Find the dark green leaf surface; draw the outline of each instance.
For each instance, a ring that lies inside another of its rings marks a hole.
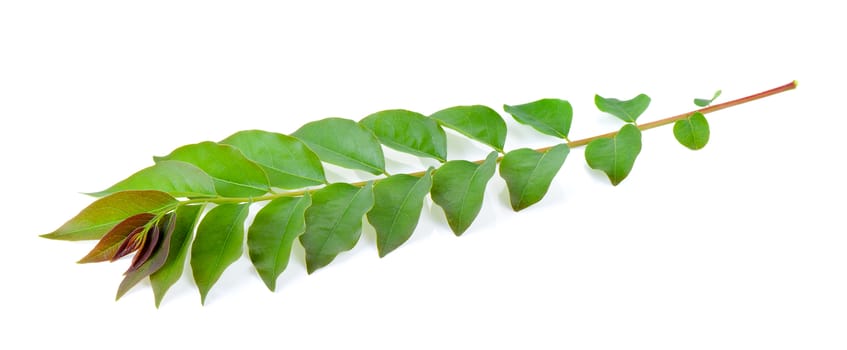
[[[322,184],[326,183],[323,167],[318,156],[301,141],[293,137],[277,133],[258,130],[239,131],[225,139],[220,143],[235,146],[249,159],[260,165],[266,171],[271,186],[286,189],[295,189]]]
[[[695,98],[694,100],[694,104],[698,106],[703,107],[709,106],[712,102],[720,96],[722,92],[721,90],[717,90],[711,99],[705,99]]]
[[[592,141],[586,146],[585,153],[585,157],[588,164],[591,168],[605,172],[613,185],[617,185],[628,176],[641,149],[641,132],[637,127],[631,124],[626,124],[621,128],[616,136],[612,138],[605,138]]]
[[[377,245],[379,256],[383,257],[401,245],[409,239],[417,226],[423,206],[423,200],[430,190],[432,185],[432,167],[420,178],[404,174],[395,175],[379,181],[374,185],[374,205],[367,215],[369,223],[374,227],[377,237]]]
[[[556,137],[566,139],[572,122],[573,110],[571,105],[568,101],[557,99],[542,99],[537,101],[525,104],[512,106],[508,105],[504,105],[504,110],[513,116],[514,119],[520,123],[530,126],[542,133]]]
[[[697,112],[686,118],[675,122],[673,129],[674,134],[677,140],[683,145],[692,150],[698,150],[703,148],[708,142],[710,135],[710,131],[708,121],[702,113]]]
[[[380,144],[376,137],[366,128],[351,120],[340,118],[327,118],[305,124],[291,135],[306,143],[323,161],[347,168],[363,170],[376,175],[385,173],[385,162],[383,152]]]
[[[244,240],[244,222],[248,213],[249,204],[222,204],[210,210],[199,224],[191,252],[191,265],[195,282],[200,290],[201,303],[205,303],[205,298],[212,287],[218,280],[226,268],[238,259],[242,255]]]
[[[449,161],[436,170],[433,176],[431,195],[433,202],[442,207],[445,213],[449,226],[457,236],[461,235],[472,223],[482,207],[486,185],[495,172],[497,157],[497,152],[491,152],[482,164],[478,164],[462,160]]]
[[[177,160],[193,164],[211,176],[214,180],[217,193],[226,197],[245,197],[258,196],[269,192],[268,177],[260,166],[246,158],[239,150],[232,146],[219,144],[209,141],[200,143],[183,146],[175,150],[167,156],[153,158],[158,162],[165,160]]]
[[[109,261],[113,259],[124,241],[130,234],[139,227],[145,225],[156,216],[149,213],[142,213],[130,217],[122,221],[112,228],[109,232],[105,234],[94,248],[84,257],[77,263],[87,263]]]
[[[158,213],[176,207],[177,200],[168,194],[160,191],[123,191],[98,199],[55,231],[41,236],[45,238],[65,240],[86,240],[99,239],[116,225],[127,218],[137,214],[146,213]]]
[[[300,237],[300,241],[306,251],[306,266],[309,274],[329,264],[339,253],[353,249],[361,234],[363,216],[371,209],[374,203],[373,186],[371,182],[360,188],[346,183],[335,183],[316,191],[312,195],[312,204],[306,211],[305,216],[306,230]]]
[[[175,216],[172,212],[161,218],[156,227],[150,231],[158,230],[162,235],[162,239],[158,240],[152,248],[151,246],[152,253],[139,267],[128,270],[119,286],[116,296],[116,300],[120,298],[136,284],[162,267],[167,259],[170,251],[170,242],[174,228],[175,220]],[[137,254],[143,254],[140,250]]]
[[[189,163],[178,161],[161,161],[154,165],[137,172],[107,189],[90,195],[99,197],[121,191],[132,190],[155,190],[168,193],[176,197],[200,197],[217,195],[213,179],[201,169]]]
[[[444,131],[437,122],[418,113],[406,110],[387,110],[372,114],[362,119],[359,123],[373,132],[380,142],[389,147],[398,151],[408,153],[416,156],[433,158],[440,161],[445,161],[447,156],[446,135]]]
[[[252,262],[263,281],[271,291],[275,290],[277,278],[286,268],[289,262],[293,242],[305,230],[305,223],[304,219],[305,211],[311,204],[311,199],[308,193],[302,197],[282,197],[273,200],[258,212],[248,231],[247,243],[249,250],[249,255]]]
[[[595,95],[595,104],[599,110],[613,115],[626,122],[634,123],[637,119],[647,108],[652,100],[646,94],[640,94],[632,99],[624,101],[613,98],[604,98],[598,95]]]
[[[511,206],[515,211],[519,211],[541,200],[546,194],[553,179],[563,164],[570,150],[567,144],[559,144],[544,152],[540,152],[526,148],[511,151],[504,156],[500,163],[500,175],[505,181],[509,191]]]
[[[477,105],[470,106],[458,106],[445,109],[432,114],[431,118],[437,120],[439,124],[456,131],[463,135],[487,145],[502,153],[507,132],[507,128],[505,122],[497,112],[487,106]]]
[[[182,275],[185,265],[185,261],[190,244],[194,229],[202,213],[203,205],[191,205],[189,206],[181,206],[175,211],[176,219],[169,243],[169,253],[166,260],[162,266],[150,276],[150,280],[155,298],[155,303],[158,308],[164,296],[170,287],[179,280]]]

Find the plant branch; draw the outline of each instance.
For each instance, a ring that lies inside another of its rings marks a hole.
[[[713,105],[666,118],[643,124],[636,125],[641,130],[646,130],[673,123],[678,120],[687,118],[693,114],[698,112],[706,114],[757,100],[787,91],[795,89],[798,85],[796,80],[790,83],[768,90],[755,94],[718,104]],[[181,202],[180,205],[203,203],[214,203],[218,204],[256,202],[272,200],[277,198],[284,197],[300,196],[315,191],[320,188],[314,188],[287,192],[273,193],[257,197],[224,197],[202,198],[191,199]],[[566,140],[569,147],[574,148],[584,146],[592,141],[597,139],[614,137],[619,132],[616,131],[572,141]],[[354,186],[361,187],[371,181],[378,181],[379,179],[370,180],[351,183]],[[420,171],[418,172],[408,173],[408,175],[419,177],[424,175],[427,171]],[[535,149],[539,152],[545,152],[554,146]],[[481,164],[485,160],[478,160],[473,163]],[[499,162],[504,156],[500,156],[497,160]]]

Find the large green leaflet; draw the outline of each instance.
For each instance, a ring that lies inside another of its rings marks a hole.
[[[122,191],[133,190],[155,190],[165,192],[177,197],[211,197],[217,195],[213,178],[207,174],[201,169],[190,163],[174,160],[163,160],[134,174],[103,191],[90,194],[98,197]]]
[[[248,197],[261,195],[269,192],[269,187],[267,175],[261,167],[248,159],[235,147],[206,141],[201,143],[183,146],[175,150],[167,156],[153,158],[158,162],[165,160],[177,160],[193,164],[208,174],[214,179],[217,193],[225,197]]]
[[[162,266],[150,276],[150,280],[154,294],[156,307],[159,306],[164,296],[171,286],[179,280],[183,273],[185,261],[193,234],[194,229],[199,219],[204,207],[203,205],[185,205],[179,207],[175,212],[176,217],[172,233],[170,238],[169,253],[166,260]]]
[[[363,216],[371,209],[374,203],[373,184],[369,182],[362,187],[358,187],[344,183],[334,183],[312,193],[312,205],[305,211],[306,230],[299,238],[306,252],[306,270],[310,274],[332,262],[339,253],[353,249],[361,234]]]
[[[572,121],[573,110],[571,105],[568,101],[557,99],[542,99],[530,103],[512,106],[508,105],[504,105],[504,110],[512,115],[515,120],[519,122],[530,126],[542,133],[567,140]]]
[[[198,226],[195,240],[193,242],[191,253],[191,265],[195,282],[200,292],[201,298],[201,303],[205,303],[206,296],[212,287],[222,275],[225,269],[239,258],[242,254],[244,241],[244,222],[248,213],[248,204],[221,204],[208,212]]]
[[[449,161],[436,170],[433,179],[431,194],[432,201],[443,208],[449,225],[457,237],[465,232],[475,219],[482,207],[486,185],[495,172],[497,157],[497,152],[491,152],[482,164],[478,164],[462,160]]]
[[[641,131],[635,126],[631,124],[625,124],[613,138],[603,138],[592,141],[585,147],[585,157],[588,164],[591,168],[603,171],[608,177],[612,184],[616,186],[628,176],[641,149]]]
[[[84,209],[78,214],[55,231],[41,236],[47,238],[65,240],[88,240],[99,239],[116,225],[131,216],[143,213],[159,213],[173,208],[177,205],[178,201],[167,193],[156,191],[121,191],[99,199]]]
[[[505,122],[497,112],[487,106],[477,105],[470,106],[458,106],[445,109],[432,114],[431,118],[437,120],[439,124],[456,131],[463,135],[487,145],[499,152],[503,152],[507,129]]]
[[[500,175],[506,182],[509,192],[511,206],[515,211],[519,211],[541,200],[546,194],[553,179],[563,164],[570,150],[567,144],[559,144],[543,152],[525,148],[511,151],[504,156],[500,164]]]
[[[385,173],[385,162],[383,152],[380,144],[376,137],[366,128],[351,120],[340,118],[327,118],[305,124],[291,135],[304,142],[325,162],[352,169],[359,169],[377,175]]]
[[[305,223],[304,219],[305,211],[311,204],[311,197],[307,194],[302,197],[282,197],[273,200],[258,212],[248,231],[247,242],[250,258],[263,281],[271,291],[275,291],[277,278],[287,267],[290,257],[293,242],[305,230]]]
[[[258,130],[247,130],[238,132],[224,139],[221,143],[234,146],[239,150],[249,159],[257,163],[265,170],[271,186],[286,189],[294,189],[327,183],[319,157],[301,141],[293,137],[277,133]]]
[[[374,227],[377,237],[377,245],[379,256],[383,257],[400,246],[410,238],[416,227],[423,207],[423,200],[430,190],[432,185],[432,167],[419,177],[403,174],[394,175],[381,180],[374,185],[374,205],[367,215],[369,223]]]
[[[380,142],[389,147],[396,150],[418,156],[433,158],[442,162],[446,160],[447,155],[446,134],[439,124],[434,120],[415,112],[404,110],[387,110],[372,114],[362,119],[359,123],[373,132]]]
[[[604,98],[599,95],[595,95],[595,104],[599,110],[611,114],[628,123],[635,123],[637,119],[647,108],[651,101],[650,97],[644,94],[639,94],[639,95],[629,100],[621,100],[614,98]]]
[[[676,121],[673,128],[673,132],[677,140],[683,145],[692,150],[698,150],[703,148],[708,142],[710,135],[710,131],[708,121],[702,113],[697,112],[684,119]]]

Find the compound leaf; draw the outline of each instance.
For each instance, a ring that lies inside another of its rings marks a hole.
[[[641,132],[637,127],[631,124],[625,124],[613,138],[603,138],[592,141],[586,146],[585,153],[585,157],[588,164],[591,168],[605,172],[613,185],[617,185],[627,177],[633,166],[636,158],[640,152],[642,144],[641,141]]]
[[[264,194],[269,191],[268,177],[260,166],[246,158],[238,149],[232,146],[207,141],[184,146],[178,148],[168,155],[163,157],[153,157],[158,162],[169,160],[177,160],[193,164],[211,176],[214,180],[217,193],[226,197],[250,197]]]
[[[563,139],[567,139],[572,120],[573,110],[571,104],[567,101],[559,99],[542,99],[537,101],[525,104],[512,106],[508,105],[504,105],[504,110],[513,116],[514,119],[520,123],[528,125],[542,133]]]
[[[301,141],[293,137],[277,133],[258,130],[247,130],[238,132],[226,138],[219,143],[231,145],[237,148],[250,160],[255,162],[261,166],[267,174],[271,186],[286,189],[295,189],[327,183],[323,167],[318,156]]]
[[[389,147],[398,151],[422,157],[428,157],[444,162],[447,155],[446,134],[439,124],[434,120],[413,111],[399,110],[388,110],[375,113],[364,118],[359,123],[373,132],[380,142]]]
[[[595,95],[595,104],[599,110],[613,115],[626,122],[630,123],[634,123],[639,116],[647,109],[651,101],[650,97],[644,94],[640,94],[632,99],[623,101],[615,98],[604,98],[599,95]]]
[[[178,207],[175,213],[176,217],[169,243],[169,253],[166,260],[162,266],[150,276],[150,280],[154,294],[156,307],[159,306],[164,296],[171,286],[178,281],[182,275],[188,250],[194,229],[200,218],[204,205],[186,205]]]
[[[198,226],[196,236],[193,242],[191,253],[191,265],[195,282],[200,292],[201,298],[201,303],[205,303],[205,298],[212,287],[222,275],[225,269],[241,256],[244,242],[244,222],[248,213],[249,204],[221,204],[208,212]]]
[[[487,145],[502,153],[507,132],[507,128],[505,122],[497,112],[487,106],[477,105],[470,106],[458,106],[445,109],[432,114],[430,117],[438,121],[443,126],[456,131],[463,135]]]
[[[432,167],[423,176],[419,177],[403,174],[394,175],[379,181],[374,185],[374,205],[367,215],[369,223],[375,228],[377,239],[378,256],[383,257],[400,246],[410,238],[418,223],[423,206],[423,200],[430,190],[432,185]]]
[[[674,135],[681,144],[692,150],[698,150],[703,148],[708,142],[710,135],[710,131],[708,122],[704,115],[700,112],[696,112],[687,118],[676,121],[673,128]]]
[[[170,209],[176,206],[177,200],[169,194],[158,191],[121,191],[96,200],[90,205],[55,231],[41,236],[45,238],[64,240],[88,240],[99,239],[116,225],[122,221],[132,216],[143,213],[151,213],[156,214]]]
[[[351,120],[340,118],[327,118],[305,124],[291,135],[306,143],[323,161],[347,168],[363,170],[376,175],[385,173],[385,164],[384,155],[380,144],[376,137],[366,128]]]
[[[455,235],[459,236],[471,225],[482,207],[486,185],[495,172],[497,157],[497,152],[491,152],[482,164],[478,164],[463,160],[448,161],[434,172],[431,193],[432,201],[442,207],[445,213],[448,223]]]
[[[563,164],[570,150],[567,144],[559,144],[545,151],[541,152],[526,148],[510,151],[503,158],[500,163],[500,175],[505,181],[509,191],[511,205],[514,211],[519,211],[541,200],[546,194],[553,179]]]
[[[159,162],[147,168],[141,170],[105,190],[89,194],[97,197],[128,190],[155,190],[165,192],[177,197],[205,197],[217,195],[213,179],[201,169],[189,163],[173,160]]]
[[[305,250],[307,271],[310,274],[332,262],[339,253],[353,249],[361,234],[363,216],[371,209],[374,203],[373,186],[371,181],[361,188],[345,183],[335,183],[316,191],[312,195],[312,204],[305,212],[306,231],[300,236],[300,241]]]
[[[302,197],[282,197],[273,200],[258,212],[248,231],[247,242],[250,258],[260,276],[266,285],[271,291],[275,291],[277,278],[286,268],[289,262],[293,242],[304,231],[305,225],[304,217],[306,208],[311,204],[311,197],[307,194]]]

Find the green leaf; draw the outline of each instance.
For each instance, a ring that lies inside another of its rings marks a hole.
[[[362,119],[359,123],[373,132],[380,142],[389,147],[398,151],[408,153],[416,156],[433,158],[442,162],[446,160],[447,153],[446,138],[445,132],[437,122],[418,113],[406,110],[387,110],[372,114]]]
[[[246,158],[238,149],[232,146],[207,141],[199,143],[183,146],[175,150],[169,155],[162,157],[154,157],[157,163],[166,160],[177,160],[190,163],[198,167],[211,176],[214,180],[217,193],[225,197],[247,197],[258,196],[269,192],[269,186],[267,176],[260,166]]]
[[[219,143],[235,146],[249,159],[260,165],[266,171],[271,186],[287,189],[295,189],[322,184],[326,183],[324,170],[318,156],[301,141],[293,137],[277,133],[258,130],[239,131]]]
[[[470,106],[458,106],[445,109],[432,114],[430,117],[438,121],[443,126],[456,131],[463,135],[487,145],[501,153],[503,152],[507,129],[505,122],[497,112],[487,106],[477,105]]]
[[[567,139],[572,120],[573,110],[571,105],[568,101],[557,99],[542,99],[537,101],[525,104],[512,106],[508,105],[504,105],[504,110],[512,115],[514,119],[520,123],[531,126],[538,131],[545,134],[560,138]]]
[[[162,267],[150,275],[150,280],[154,294],[156,307],[159,306],[164,296],[171,286],[178,281],[182,275],[188,250],[195,226],[199,220],[204,206],[202,205],[188,205],[178,207],[175,213],[176,219],[169,243],[169,253]]]
[[[247,242],[250,258],[257,271],[266,285],[271,291],[275,290],[277,278],[286,268],[289,262],[293,242],[305,230],[305,223],[304,219],[305,211],[311,204],[311,199],[307,192],[303,197],[282,197],[273,200],[258,212],[248,231]]]
[[[300,236],[300,241],[306,251],[306,266],[309,274],[329,264],[340,253],[352,249],[360,237],[362,226],[362,218],[374,205],[373,184],[369,182],[361,188],[345,183],[335,183],[316,191],[312,195],[312,204],[305,212],[306,231]]]
[[[592,141],[586,146],[585,153],[585,157],[588,164],[591,168],[605,172],[613,185],[617,185],[627,177],[633,166],[636,158],[640,152],[642,144],[641,141],[641,131],[635,126],[631,124],[625,124],[613,138],[603,138]]]
[[[708,121],[703,114],[699,112],[696,112],[687,118],[676,121],[674,125],[673,132],[677,140],[683,145],[693,150],[698,150],[703,148],[708,143],[710,132]]]
[[[155,190],[165,192],[177,197],[196,197],[217,196],[214,180],[201,169],[189,163],[175,160],[159,162],[152,166],[141,170],[103,191],[89,194],[98,197],[126,190]]]
[[[205,303],[205,299],[212,286],[218,281],[225,269],[241,256],[244,242],[244,223],[249,210],[249,204],[222,204],[209,211],[200,223],[192,246],[190,263],[193,271],[193,275],[201,296],[201,303]]]
[[[644,94],[640,94],[632,99],[623,101],[613,98],[604,98],[598,95],[595,95],[595,104],[599,110],[613,115],[626,122],[630,123],[634,123],[639,116],[647,109],[651,101],[650,97]]]
[[[163,266],[170,252],[170,243],[175,225],[175,216],[172,212],[161,218],[156,224],[163,237],[156,242],[156,246],[150,248],[154,252],[137,268],[128,270],[119,286],[116,296],[116,300],[121,298],[127,292],[140,281],[154,273]],[[143,254],[140,250],[137,254]]]
[[[130,217],[122,221],[112,228],[109,232],[105,234],[95,247],[84,257],[77,263],[87,263],[109,261],[113,259],[124,241],[134,230],[145,225],[156,216],[149,213],[141,213]]]
[[[569,153],[569,148],[567,144],[559,144],[544,152],[540,152],[526,148],[511,151],[504,156],[500,163],[500,175],[505,181],[509,191],[511,205],[514,211],[519,211],[541,200],[546,194],[553,179],[560,169]]]
[[[323,161],[347,168],[363,170],[376,175],[385,173],[385,162],[383,152],[380,144],[376,137],[366,128],[351,120],[339,118],[327,118],[305,124],[291,135],[306,143]]]
[[[485,189],[488,182],[495,172],[497,157],[497,152],[491,152],[482,164],[478,164],[462,160],[449,161],[436,170],[433,176],[431,195],[433,202],[442,207],[445,213],[448,223],[455,235],[459,236],[472,224],[482,207]]]
[[[708,106],[721,95],[722,91],[721,90],[717,90],[711,99],[705,99],[695,98],[694,100],[694,104],[701,107],[705,107]]]
[[[143,213],[151,213],[155,214],[172,209],[178,203],[176,199],[166,193],[158,191],[123,191],[98,199],[55,231],[40,236],[46,238],[64,240],[90,240],[99,239],[116,225],[131,216]]]
[[[394,175],[378,181],[374,186],[374,207],[367,213],[368,220],[376,231],[379,256],[383,257],[400,246],[410,238],[416,227],[423,207],[423,200],[430,190],[432,185],[432,167],[421,178],[404,174]]]

